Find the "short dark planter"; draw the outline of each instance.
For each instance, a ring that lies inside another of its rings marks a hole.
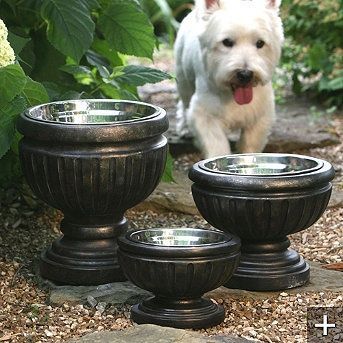
[[[309,266],[297,252],[289,248],[290,243],[286,235],[304,230],[316,222],[320,217],[326,208],[331,194],[331,181],[334,176],[333,167],[326,161],[305,156],[286,154],[245,154],[220,157],[197,162],[190,171],[189,176],[194,183],[192,187],[193,198],[202,216],[212,225],[218,229],[237,235],[242,241],[242,253],[240,265],[233,277],[226,285],[227,287],[261,291],[286,289],[295,287],[305,284],[309,278]]]
[[[167,151],[167,139],[161,134],[168,129],[168,121],[164,110],[144,103],[109,100],[76,100],[72,101],[50,103],[31,108],[21,115],[17,124],[18,131],[24,135],[19,146],[21,165],[27,181],[35,194],[51,206],[61,210],[65,214],[61,224],[62,237],[54,241],[51,247],[42,253],[40,271],[43,277],[59,283],[81,285],[101,284],[125,279],[117,260],[117,248],[116,237],[127,230],[127,222],[123,213],[146,198],[156,187],[164,170]]]
[[[148,323],[179,328],[200,328],[212,326],[219,324],[224,320],[224,308],[217,305],[210,300],[202,298],[203,294],[222,285],[231,277],[239,262],[240,250],[240,242],[238,238],[213,230],[179,228],[177,229],[151,229],[134,231],[118,238],[119,249],[118,253],[119,261],[128,279],[141,288],[151,291],[155,296],[133,307],[131,311],[132,319],[139,324]]]

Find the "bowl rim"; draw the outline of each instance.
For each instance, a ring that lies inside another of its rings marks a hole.
[[[213,244],[181,246],[167,246],[145,243],[131,239],[130,235],[135,232],[145,230],[143,229],[137,229],[131,230],[118,237],[117,241],[119,246],[119,250],[137,256],[148,256],[151,258],[155,258],[164,257],[174,259],[190,258],[199,257],[212,259],[210,258],[233,256],[231,257],[240,255],[241,240],[237,236],[212,228],[211,229],[201,228],[201,230],[208,230],[218,232],[218,231],[229,239]]]
[[[46,123],[63,125],[67,125],[88,126],[88,125],[95,126],[102,126],[126,124],[135,122],[139,122],[150,119],[154,118],[160,114],[162,110],[160,107],[147,103],[139,101],[130,100],[114,99],[73,99],[69,100],[65,100],[49,102],[37,105],[29,108],[24,111],[24,115],[28,118],[39,122]],[[29,114],[41,107],[53,105],[57,105],[65,103],[79,103],[77,102],[94,103],[98,102],[111,103],[125,103],[132,104],[149,107],[155,110],[151,115],[145,116],[141,118],[135,119],[130,119],[116,122],[116,121],[107,122],[101,123],[86,123],[64,122],[50,120],[40,119]]]
[[[138,147],[137,141],[151,141],[151,139],[160,139],[169,126],[167,114],[163,108],[143,102],[139,102],[127,100],[107,99],[101,99],[101,101],[112,102],[122,102],[146,105],[157,109],[153,114],[138,120],[103,123],[85,123],[81,124],[73,123],[66,124],[62,122],[40,120],[30,117],[25,114],[29,109],[21,113],[17,120],[16,125],[17,130],[26,138],[32,139],[36,141],[52,142],[66,144],[77,144],[81,143],[94,144],[102,143],[119,144],[126,143],[130,144],[134,143]],[[90,99],[94,102],[98,99]]]
[[[246,154],[225,155],[219,156],[212,158],[206,159],[199,162],[199,168],[215,174],[234,175],[238,176],[255,177],[268,177],[287,176],[303,174],[311,173],[312,172],[318,170],[323,167],[324,164],[322,160],[308,156],[296,154],[282,153],[244,153]],[[290,172],[285,172],[269,174],[254,173],[244,174],[235,173],[231,172],[214,170],[205,165],[214,161],[223,159],[228,158],[237,158],[242,156],[260,156],[283,157],[291,157],[315,162],[316,164],[314,167],[303,170],[296,171]]]
[[[194,188],[203,187],[214,192],[223,191],[238,192],[242,195],[252,191],[266,194],[270,194],[281,191],[302,192],[312,189],[320,189],[324,187],[330,186],[330,181],[334,178],[335,172],[333,167],[329,162],[322,159],[312,158],[323,163],[321,168],[306,173],[294,174],[292,173],[284,175],[272,175],[268,176],[252,175],[232,173],[219,173],[209,169],[204,169],[199,166],[207,160],[200,161],[194,164],[189,171],[188,176],[191,181],[193,181],[192,192]],[[302,157],[306,155],[297,155]]]
[[[200,247],[212,245],[217,245],[221,244],[225,242],[229,242],[233,239],[226,234],[226,233],[220,230],[214,229],[191,228],[187,227],[178,227],[162,228],[164,227],[159,228],[155,227],[157,228],[150,228],[131,231],[127,237],[128,237],[128,239],[143,245],[149,245],[163,247],[167,247],[173,249],[177,247],[189,248],[194,247]],[[187,245],[178,246],[172,245],[163,245],[159,244],[140,241],[134,238],[133,235],[141,232],[148,231],[155,231],[159,230],[168,231],[168,230],[172,231],[190,230],[195,231],[193,230],[200,231],[209,231],[224,237],[224,240],[218,242],[201,244]]]

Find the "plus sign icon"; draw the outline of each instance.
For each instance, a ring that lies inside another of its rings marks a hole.
[[[335,328],[336,326],[337,325],[333,323],[331,324],[328,323],[328,318],[327,314],[324,314],[323,317],[323,323],[319,324],[315,324],[315,327],[318,328],[322,328],[323,332],[323,336],[328,336],[328,328]]]
[[[343,308],[335,307],[311,307],[307,309],[307,343],[343,343]]]

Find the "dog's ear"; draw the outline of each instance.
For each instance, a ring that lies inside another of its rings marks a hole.
[[[278,10],[281,4],[281,0],[266,0],[267,7]]]
[[[207,21],[211,16],[214,12],[220,8],[220,1],[222,0],[195,0],[195,3],[196,15],[199,21]]]
[[[220,0],[195,0],[195,5],[197,9],[203,12],[212,12],[220,7]]]
[[[205,5],[207,10],[208,8],[208,10],[219,6],[219,0],[205,0]]]

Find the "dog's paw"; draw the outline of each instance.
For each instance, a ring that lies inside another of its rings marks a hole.
[[[182,138],[193,138],[194,135],[192,133],[187,126],[183,126],[178,128],[178,125],[176,128],[176,132],[179,137]]]

